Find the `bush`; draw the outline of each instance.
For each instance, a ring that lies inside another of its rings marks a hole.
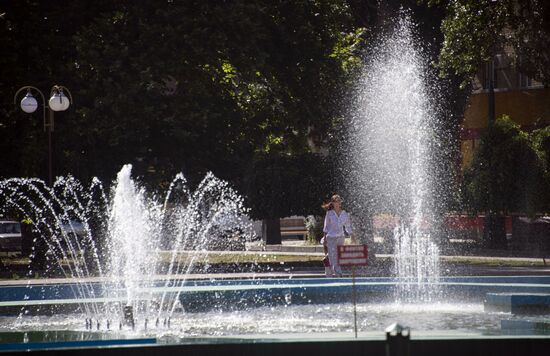
[[[550,125],[545,128],[533,131],[531,135],[531,139],[535,148],[540,156],[544,163],[545,173],[546,173],[544,178],[546,187],[550,186]],[[550,212],[550,190],[547,189],[543,192],[541,208],[540,212]]]
[[[474,213],[487,212],[498,214],[505,214],[509,212],[521,212],[531,214],[540,211],[544,202],[542,198],[545,194],[545,165],[540,153],[530,139],[529,135],[523,131],[507,115],[495,121],[482,136],[480,145],[471,164],[464,173],[464,179],[463,196],[467,209]]]
[[[305,218],[305,225],[307,232],[307,239],[309,243],[316,244],[320,241],[323,235],[323,230],[324,220],[322,216],[316,215],[310,215]]]
[[[268,244],[281,244],[279,219],[293,215],[304,216],[311,214],[321,213],[321,203],[326,196],[331,193],[330,184],[332,180],[330,175],[333,171],[330,167],[328,161],[321,156],[316,154],[289,155],[285,154],[259,155],[250,165],[245,182],[246,204],[250,209],[250,218],[265,220],[265,237]]]
[[[522,213],[533,215],[544,208],[546,198],[546,174],[543,156],[532,141],[529,135],[525,132],[506,115],[491,124],[481,138],[481,142],[470,167],[464,172],[463,189],[463,197],[466,208],[472,213],[484,212],[486,215],[484,233],[485,242],[489,247],[506,248],[506,239],[503,216],[511,212]]]

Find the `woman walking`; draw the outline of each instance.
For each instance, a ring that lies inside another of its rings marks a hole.
[[[333,195],[330,201],[322,206],[326,210],[327,210],[324,222],[324,236],[321,241],[325,247],[325,249],[328,253],[328,258],[330,266],[325,266],[325,272],[326,276],[341,276],[342,272],[338,260],[338,246],[343,245],[344,243],[346,234],[352,234],[352,228],[349,215],[346,211],[342,209],[342,203],[343,201],[339,195]]]

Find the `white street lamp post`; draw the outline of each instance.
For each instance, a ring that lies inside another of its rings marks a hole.
[[[26,90],[27,92],[20,102],[20,108],[26,113],[32,114],[38,109],[39,105],[37,99],[32,95],[33,91],[37,92],[40,96],[42,100],[43,116],[43,123],[44,131],[47,131],[48,135],[48,182],[51,187],[53,184],[52,151],[52,133],[54,130],[54,111],[66,111],[73,102],[72,96],[67,88],[59,85],[56,85],[51,88],[50,94],[50,98],[47,106],[44,94],[37,88],[33,86],[25,86],[18,89],[14,96],[14,104],[17,104],[17,98],[22,91]],[[47,119],[46,112],[47,107],[49,110],[49,114]]]

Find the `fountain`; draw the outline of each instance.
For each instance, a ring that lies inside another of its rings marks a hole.
[[[121,320],[126,324],[135,319],[168,320],[179,304],[178,293],[167,293],[168,288],[176,289],[185,282],[185,278],[193,269],[200,254],[210,249],[227,248],[237,234],[242,242],[253,237],[253,232],[240,196],[224,182],[208,173],[194,192],[190,192],[183,175],[179,174],[173,180],[163,201],[159,202],[152,197],[131,178],[131,165],[125,165],[118,174],[109,199],[96,178],[87,190],[72,177],[59,177],[52,188],[47,187],[44,182],[36,179],[10,179],[0,182],[0,195],[5,198],[4,212],[17,212],[31,222],[36,233],[35,246],[41,238],[46,244],[48,262],[45,273],[58,273],[71,283],[71,298],[79,302],[79,308],[89,320]],[[89,302],[96,298],[107,298],[111,303]],[[164,293],[152,289],[160,283],[165,287]],[[34,270],[29,269],[29,278]]]
[[[306,337],[320,342],[305,343],[317,354],[334,353],[325,339],[344,340],[353,336],[352,287],[357,289],[358,336],[363,340],[384,338],[384,328],[398,320],[411,328],[413,336],[478,336],[507,335],[500,324],[503,317],[524,323],[529,317],[484,311],[483,301],[487,294],[508,292],[545,293],[550,292],[550,278],[546,276],[516,277],[460,277],[440,276],[438,248],[433,231],[435,222],[433,190],[438,184],[430,173],[434,165],[431,154],[436,110],[427,91],[422,56],[415,47],[410,22],[404,15],[393,30],[377,44],[360,80],[354,118],[350,125],[351,146],[350,179],[359,199],[367,202],[374,212],[391,214],[400,220],[393,232],[394,276],[360,277],[353,283],[351,278],[304,278],[296,275],[274,278],[258,276],[191,279],[188,274],[197,271],[197,261],[203,252],[212,249],[224,249],[253,235],[241,197],[226,183],[209,173],[194,191],[190,189],[183,175],[176,175],[163,198],[148,192],[131,176],[131,165],[122,167],[112,188],[107,192],[97,178],[87,188],[72,177],[58,178],[52,188],[37,179],[7,179],[0,182],[1,210],[16,211],[27,217],[35,229],[35,244],[43,240],[48,250],[46,274],[60,274],[64,279],[31,279],[36,271],[30,269],[26,283],[0,286],[0,312],[5,315],[0,322],[0,348],[5,339],[25,345],[34,341],[76,341],[59,347],[90,347],[119,345],[117,340],[130,338],[133,345],[144,343],[225,343],[235,337],[250,350],[263,342],[272,347],[267,339],[286,340]],[[289,343],[275,343],[280,351]],[[39,343],[38,348],[53,347]],[[84,343],[99,340],[105,343]]]
[[[434,167],[432,148],[436,126],[436,112],[427,89],[425,60],[415,43],[412,24],[408,16],[402,15],[388,34],[382,36],[371,50],[358,87],[353,119],[349,125],[350,139],[350,182],[352,194],[356,194],[359,200],[366,202],[373,214],[392,214],[400,220],[393,233],[395,275],[400,281],[396,300],[407,302],[428,302],[437,298],[437,292],[433,287],[437,284],[439,273],[439,256],[438,247],[430,231],[434,221],[433,207],[435,203],[430,194],[435,182],[431,173]]]

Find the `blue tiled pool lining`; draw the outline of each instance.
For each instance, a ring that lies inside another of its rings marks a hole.
[[[282,278],[277,279],[226,279],[186,280],[179,286],[167,285],[160,279],[150,286],[141,288],[141,294],[149,296],[165,293],[179,293],[182,305],[204,305],[206,301],[213,303],[217,300],[222,300],[227,303],[236,302],[264,303],[273,302],[283,299],[287,302],[298,303],[322,303],[351,293],[353,282],[351,278]],[[115,302],[123,299],[123,291],[113,284],[94,282],[87,284],[93,291],[94,298],[80,299],[75,297],[76,283],[61,283],[57,284],[47,283],[41,284],[36,282],[32,284],[8,285],[0,286],[0,314],[2,307],[25,305],[38,305],[71,304],[86,302]],[[442,277],[435,285],[445,299],[472,299],[482,302],[488,293],[529,294],[550,294],[550,276],[478,276],[474,277]],[[371,277],[367,278],[356,278],[355,283],[357,295],[364,300],[391,298],[399,281],[394,278]]]

